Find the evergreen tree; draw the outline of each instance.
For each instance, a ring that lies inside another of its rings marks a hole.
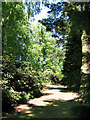
[[[84,99],[85,99],[89,101],[90,86],[89,77],[89,71],[87,71],[87,74],[82,74],[81,69],[82,64],[82,60],[88,63],[87,64],[87,65],[89,69],[89,51],[88,49],[87,54],[84,55],[82,53],[82,44],[83,46],[82,42],[81,37],[83,33],[83,29],[84,30],[86,31],[86,35],[89,36],[90,33],[88,32],[90,31],[89,28],[90,20],[89,22],[90,14],[90,5],[87,1],[87,3],[83,2],[63,2],[59,2],[56,4],[47,4],[45,5],[51,9],[51,11],[47,12],[50,14],[48,18],[41,21],[40,22],[46,26],[48,31],[52,31],[54,35],[55,36],[59,38],[59,37],[62,39],[59,39],[59,44],[61,41],[64,45],[64,49],[66,49],[66,53],[63,68],[63,72],[64,76],[62,80],[62,82],[66,85],[71,89],[74,88],[74,91],[79,91],[79,89],[82,89],[83,92],[80,92],[83,94],[81,95],[82,97],[85,92]],[[89,37],[87,37],[87,45],[86,45],[88,48],[89,49]],[[85,87],[81,84],[83,84],[87,87]],[[84,59],[86,56],[86,61]],[[83,58],[81,57],[83,56]],[[85,78],[84,76],[85,75]],[[83,79],[85,80],[82,80]]]
[[[68,42],[66,46],[66,50],[65,59],[63,66],[64,68],[63,72],[64,76],[62,80],[62,82],[66,85],[68,85],[68,88],[73,90],[75,91],[79,91],[81,79],[81,74],[82,58],[82,46],[81,37],[82,33],[78,29],[76,26],[76,30],[74,26],[72,26],[71,31],[68,38]]]

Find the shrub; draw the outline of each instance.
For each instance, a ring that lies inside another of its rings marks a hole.
[[[3,94],[2,98],[3,102],[3,109],[5,105],[5,110],[7,106],[7,108],[13,104],[24,103],[26,103],[30,98],[39,97],[41,95],[42,95],[41,91],[43,87],[41,83],[40,76],[37,72],[37,71],[31,69],[29,63],[25,62],[26,63],[21,63],[17,66],[13,58],[12,58],[8,56],[4,57],[6,58],[3,58],[2,77],[3,78],[2,83],[2,88]]]
[[[3,93],[2,100],[3,98],[2,103],[2,110],[3,112],[8,109],[11,108],[16,104],[28,103],[27,102],[27,100],[30,99],[30,93],[26,93],[25,91],[21,92],[14,91],[13,89],[11,90],[6,89],[2,89],[2,95]]]
[[[25,65],[25,62],[21,67],[17,69],[17,73],[15,74],[14,79],[13,85],[14,87],[15,85],[14,90],[16,90],[20,92],[21,91],[30,92],[30,93],[33,97],[37,97],[41,95],[41,92],[42,88],[43,88],[41,83],[39,73],[38,75],[37,71],[33,70],[30,71],[28,66],[24,66],[24,67],[23,69],[23,65]]]
[[[47,70],[43,72],[44,81],[49,82],[56,83],[60,83],[59,75],[58,75],[55,73],[51,71],[47,71]]]

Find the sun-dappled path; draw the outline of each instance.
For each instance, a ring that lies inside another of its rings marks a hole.
[[[65,89],[66,87],[58,85],[46,85],[46,88],[51,88],[51,90],[44,90],[43,92],[43,96],[42,96],[38,98],[33,99],[29,101],[28,102],[28,103],[33,105],[36,106],[43,106],[50,105],[50,102],[48,101],[57,101],[57,100],[62,102],[66,102],[66,101],[75,99],[79,97],[77,94],[68,92],[60,92],[62,91],[58,89],[62,88]]]
[[[16,110],[10,114],[9,113],[6,117],[4,116],[3,118],[8,118],[6,119],[11,118],[19,119],[21,118],[25,119],[26,117],[26,119],[33,118],[71,118],[75,117],[73,115],[72,117],[71,108],[77,104],[79,104],[74,100],[79,97],[76,93],[69,92],[68,93],[67,88],[66,86],[57,85],[47,84],[43,85],[45,86],[44,91],[43,89],[43,94],[42,96],[38,98],[30,99],[27,103],[27,104],[20,105],[14,108],[16,109]]]

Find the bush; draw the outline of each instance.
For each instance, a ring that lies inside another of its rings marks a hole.
[[[30,92],[30,93],[33,97],[37,97],[41,95],[41,91],[43,87],[42,86],[39,74],[38,75],[37,71],[33,70],[30,71],[28,65],[26,67],[25,64],[26,63],[22,64],[22,66],[19,66],[21,67],[17,69],[17,73],[15,74],[14,79],[15,82],[12,82],[12,83],[14,87],[15,85],[14,90],[16,90],[20,92],[21,91]]]
[[[41,83],[41,79],[40,81],[41,78],[39,74],[38,75],[37,71],[31,69],[29,63],[25,62],[26,63],[20,63],[17,67],[17,65],[13,59],[14,58],[12,58],[8,56],[5,57],[7,58],[3,58],[3,64],[2,73],[3,71],[2,78],[3,78],[2,83],[2,88],[3,94],[2,98],[3,102],[3,108],[5,107],[6,110],[6,107],[13,105],[11,104],[26,103],[30,98],[39,97],[41,94],[42,96],[42,91],[40,91],[44,88],[43,87]]]
[[[59,75],[58,75],[55,73],[51,71],[47,71],[47,70],[43,72],[44,81],[49,82],[56,83],[60,83]]]
[[[27,103],[27,100],[30,99],[30,93],[26,93],[25,91],[21,92],[14,91],[13,89],[11,90],[6,89],[2,89],[2,95],[3,93],[2,100],[2,110],[3,112],[7,110],[7,109],[11,109],[15,104],[18,104]]]

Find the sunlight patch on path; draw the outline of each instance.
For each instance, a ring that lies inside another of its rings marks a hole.
[[[48,101],[58,101],[56,100],[63,102],[70,101],[68,100],[73,100],[79,97],[78,94],[70,92],[60,92],[60,90],[56,90],[53,88],[59,88],[57,87],[62,88],[67,88],[63,86],[51,85],[46,85],[46,87],[51,87],[54,89],[50,90],[44,90],[43,93],[44,95],[39,98],[32,99],[28,101],[28,105],[29,104],[36,106],[46,106],[52,104]]]
[[[54,88],[51,90],[44,90],[43,92],[43,96],[42,96],[38,98],[31,99],[27,102],[27,106],[26,104],[24,105],[20,105],[16,107],[15,106],[16,111],[21,112],[22,111],[26,111],[32,109],[32,106],[44,106],[51,105],[54,100],[55,101],[59,101],[64,102],[71,100],[74,100],[79,97],[79,95],[75,93],[69,92],[62,92],[58,89],[55,89],[56,88],[68,88],[65,86],[59,85],[55,85],[47,84],[44,86],[51,88],[49,87]],[[51,100],[52,102],[50,102]]]
[[[24,111],[32,109],[32,107],[29,107],[29,106],[25,104],[26,105],[20,105],[14,108],[19,112]]]
[[[67,86],[57,85],[46,85],[46,87],[53,88],[67,88]]]
[[[80,97],[79,96],[78,94],[70,92],[66,92],[67,88],[64,89],[64,86],[56,85],[48,84],[44,85],[49,87],[45,87],[47,88],[43,90],[43,96],[42,96],[38,98],[31,99],[26,103],[28,104],[22,104],[15,107],[15,112],[12,111],[12,113],[5,116],[2,118],[12,118],[12,120],[13,120],[14,117],[17,120],[27,118],[27,119],[36,118],[72,118],[70,117],[74,118],[73,114],[72,116],[72,110],[71,112],[72,108],[71,110],[72,107],[77,105],[76,98]],[[50,90],[47,89],[50,88]],[[74,101],[69,101],[72,100]],[[59,86],[59,88],[57,87]],[[63,93],[62,91],[63,89]],[[51,86],[48,86],[49,85]]]

